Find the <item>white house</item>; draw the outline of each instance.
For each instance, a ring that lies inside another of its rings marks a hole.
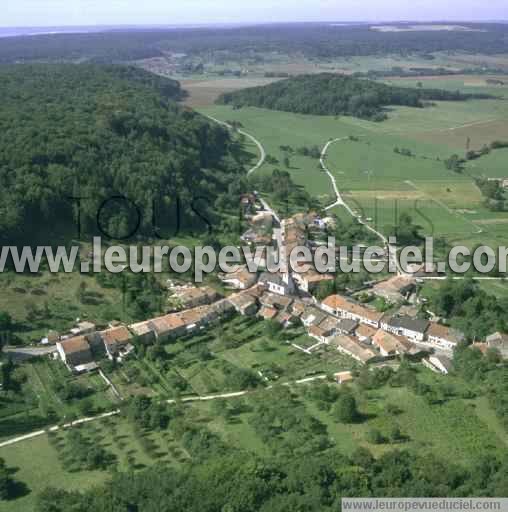
[[[432,355],[428,358],[422,361],[424,365],[433,371],[441,373],[446,375],[449,374],[453,367],[452,360],[445,356]]]
[[[433,346],[449,350],[453,350],[460,342],[464,340],[464,334],[459,331],[453,329],[437,323],[431,322],[427,332],[427,343]]]
[[[321,305],[323,309],[331,314],[340,318],[345,318],[358,321],[359,322],[377,328],[379,327],[383,314],[371,309],[369,309],[351,301],[339,295],[331,295],[323,301]]]
[[[263,284],[267,287],[270,292],[278,294],[283,296],[293,294],[295,290],[293,281],[292,281],[291,277],[286,274],[284,275],[265,272],[260,276],[259,282]]]
[[[413,318],[402,316],[391,316],[389,317],[383,317],[381,324],[381,328],[386,331],[399,336],[403,336],[414,341],[424,341],[430,322],[426,320]]]

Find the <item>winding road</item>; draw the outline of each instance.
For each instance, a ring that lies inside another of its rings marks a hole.
[[[83,418],[61,425],[57,425],[39,430],[4,441],[0,443],[0,448],[6,447],[15,444],[35,438],[51,432],[55,432],[62,429],[71,428],[84,424],[103,419],[119,415],[121,410],[117,409],[112,411],[95,416]],[[273,389],[275,387],[271,385],[265,388],[257,389],[250,389],[237,392],[210,395],[186,397],[179,400],[181,403],[200,402],[211,401],[221,399],[230,399],[239,398],[251,393],[266,391]],[[309,383],[320,380],[324,380],[328,377],[323,374],[290,382],[282,383],[282,386],[300,385]],[[168,404],[176,404],[179,401],[170,399],[165,401]]]
[[[266,152],[262,144],[255,137],[248,133],[242,130],[238,129],[237,132],[243,135],[253,142],[257,147],[260,153],[260,157],[258,161],[255,166],[250,169],[247,173],[247,175],[251,175],[261,167],[265,161],[266,157]],[[226,127],[231,130],[235,128],[228,123],[220,120],[212,116],[206,115],[207,118],[217,123]]]
[[[390,244],[389,241],[385,235],[371,226],[363,220],[361,216],[354,211],[343,199],[337,185],[336,179],[330,171],[325,162],[327,153],[331,145],[338,142],[343,141],[348,139],[348,137],[341,137],[328,141],[322,151],[320,159],[320,164],[322,168],[326,173],[330,179],[336,196],[336,201],[324,209],[327,211],[338,206],[342,206],[361,224],[374,234],[380,239],[381,239],[388,251],[389,257],[393,264],[393,268],[396,268],[398,275],[408,275],[402,268],[399,263],[397,255],[397,250],[396,246]]]

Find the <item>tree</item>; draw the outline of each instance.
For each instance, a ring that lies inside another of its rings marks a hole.
[[[334,293],[335,293],[335,283],[334,279],[329,281],[324,281],[320,282],[315,293],[316,298],[320,301],[324,300],[326,298]]]
[[[14,385],[13,377],[12,379],[15,366],[11,358],[9,356],[6,361],[0,368],[0,375],[2,384],[2,388],[4,391],[8,391],[12,389]]]
[[[229,420],[232,414],[232,412],[228,405],[227,401],[224,399],[218,399],[213,401],[212,406],[212,410],[215,415],[223,418],[227,420]]]
[[[4,459],[0,458],[0,500],[6,500],[11,497],[12,480],[9,474],[7,467],[6,467]]]
[[[347,424],[355,423],[359,417],[359,413],[357,409],[357,404],[355,399],[353,395],[349,393],[344,393],[339,399],[337,403],[334,408],[334,415],[337,421]]]
[[[367,433],[366,437],[367,441],[371,444],[377,445],[382,444],[386,441],[384,437],[378,429],[372,429],[367,432]]]
[[[13,325],[12,318],[10,314],[4,311],[0,311],[0,332],[7,332],[11,330]]]
[[[400,428],[396,423],[395,425],[393,425],[390,431],[390,438],[392,442],[396,443],[402,440],[403,438]]]
[[[87,284],[85,281],[81,281],[76,292],[76,296],[77,300],[81,303],[84,303],[86,298],[87,288]]]
[[[265,330],[266,336],[272,339],[277,339],[279,336],[283,328],[281,324],[278,322],[274,320],[268,320],[267,322],[266,320]]]
[[[447,170],[450,170],[456,173],[462,173],[463,171],[463,164],[464,162],[456,153],[449,158],[444,161],[444,164]]]
[[[94,403],[92,399],[88,397],[84,398],[78,402],[78,406],[80,413],[84,416],[88,416],[94,413],[95,409]]]

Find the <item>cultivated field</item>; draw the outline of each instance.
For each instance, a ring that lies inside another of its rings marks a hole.
[[[445,238],[450,242],[465,242],[469,247],[479,243],[504,244],[508,231],[508,213],[487,211],[481,192],[473,181],[473,176],[508,177],[508,170],[504,166],[506,150],[496,150],[486,156],[468,163],[463,174],[453,173],[445,168],[444,161],[454,153],[464,155],[467,147],[474,149],[497,140],[508,140],[508,100],[508,88],[484,87],[478,82],[473,89],[478,92],[491,92],[495,89],[500,100],[473,100],[465,102],[436,102],[433,106],[422,109],[395,107],[390,110],[388,121],[377,123],[346,117],[308,116],[250,108],[234,110],[229,107],[217,106],[202,109],[220,119],[240,121],[246,130],[258,138],[265,147],[268,153],[280,162],[274,165],[266,164],[258,172],[270,172],[277,167],[283,169],[284,152],[279,148],[282,144],[295,148],[305,145],[323,145],[330,139],[352,136],[358,140],[341,140],[330,147],[326,163],[337,179],[337,183],[346,200],[356,211],[383,231],[388,232],[403,212],[409,212],[424,233]],[[291,158],[289,170],[295,182],[326,203],[331,193],[331,185],[327,176],[320,171],[317,160],[296,156]],[[467,75],[448,79],[436,78],[425,81],[425,87],[443,87],[466,90]],[[410,150],[412,156],[404,156],[394,152],[395,148]],[[399,81],[406,85],[416,85],[417,79]]]

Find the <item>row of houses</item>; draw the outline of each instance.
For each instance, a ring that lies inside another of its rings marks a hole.
[[[125,325],[114,325],[105,330],[86,333],[56,342],[57,353],[65,364],[74,372],[79,373],[97,368],[94,354],[105,352],[108,358],[121,360],[129,354],[134,348],[132,344],[133,335]]]
[[[309,336],[316,339],[319,343],[334,346],[340,351],[352,357],[362,364],[381,359],[405,355],[415,356],[422,353],[422,349],[413,344],[406,338],[386,331],[379,327],[373,327],[361,322],[356,318],[351,318],[338,316],[316,306],[308,306],[301,317],[301,321],[307,329]]]
[[[73,371],[79,373],[97,368],[95,359],[105,353],[109,359],[120,361],[134,350],[133,342],[134,338],[143,343],[150,344],[158,341],[163,342],[198,331],[234,312],[236,308],[230,300],[223,299],[212,303],[173,313],[129,325],[114,325],[102,331],[91,331],[56,342],[57,352],[64,363]]]
[[[323,310],[337,317],[354,320],[374,328],[380,328],[389,333],[406,338],[411,341],[446,350],[453,350],[464,338],[464,334],[459,331],[438,323],[398,314],[392,315],[386,315],[364,306],[340,295],[331,295],[322,302],[321,306]]]
[[[230,314],[234,311],[234,307],[228,299],[222,299],[212,304],[201,306],[178,312],[165,315],[130,325],[129,328],[134,334],[140,342],[148,344],[154,343],[158,341],[163,342],[198,331]]]

